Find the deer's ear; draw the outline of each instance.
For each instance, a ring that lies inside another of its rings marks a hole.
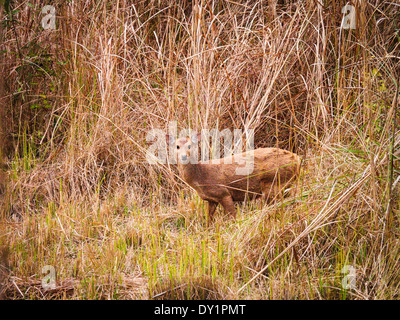
[[[169,144],[171,145],[175,143],[175,137],[169,134],[164,135],[166,136],[166,139],[167,145]]]

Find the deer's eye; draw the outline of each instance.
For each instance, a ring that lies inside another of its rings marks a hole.
[[[178,144],[177,149],[180,149],[180,146]]]

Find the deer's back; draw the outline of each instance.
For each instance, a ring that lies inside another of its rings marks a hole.
[[[250,198],[260,196],[263,188],[266,184],[282,184],[291,179],[297,174],[300,163],[300,159],[297,155],[285,150],[274,148],[261,148],[255,150],[224,158],[200,162],[196,171],[196,177],[193,177],[192,185],[203,199],[214,201],[228,192],[235,201],[243,201],[247,193]],[[246,159],[247,159],[248,174],[245,173]]]

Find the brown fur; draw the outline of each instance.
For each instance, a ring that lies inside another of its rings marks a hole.
[[[234,201],[244,201],[246,196],[251,199],[261,196],[268,201],[274,200],[287,187],[294,181],[298,174],[300,163],[300,158],[295,154],[288,151],[276,148],[262,148],[225,158],[195,163],[182,161],[185,156],[190,160],[191,152],[195,146],[189,137],[178,139],[174,144],[175,155],[178,162],[178,166],[181,176],[188,184],[194,188],[202,199],[208,201],[209,205],[208,210],[208,215],[212,219],[218,203],[222,205],[226,212],[235,217],[236,213]],[[245,158],[250,152],[254,152],[253,165],[253,171],[248,175],[237,175],[236,168],[244,168]]]

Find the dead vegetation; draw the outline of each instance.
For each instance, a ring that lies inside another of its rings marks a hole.
[[[399,106],[395,97],[399,79],[399,7],[396,1],[353,1],[357,22],[356,29],[341,29],[343,1],[222,1],[121,1],[116,2],[80,1],[55,1],[56,30],[43,30],[41,24],[43,3],[39,1],[4,1],[0,11],[0,187],[0,245],[8,255],[0,254],[0,293],[4,299],[147,299],[151,298],[186,299],[397,299],[399,295],[399,122]],[[204,203],[176,177],[176,168],[161,164],[150,165],[146,160],[147,134],[152,128],[167,131],[170,121],[176,121],[179,129],[255,129],[255,147],[278,147],[297,153],[304,159],[296,193],[271,206],[257,202],[240,204],[236,222],[219,217],[211,226],[206,224]],[[56,290],[47,292],[42,287],[42,267],[53,266],[57,273]],[[347,288],[342,283],[349,265],[356,269],[355,287]]]

